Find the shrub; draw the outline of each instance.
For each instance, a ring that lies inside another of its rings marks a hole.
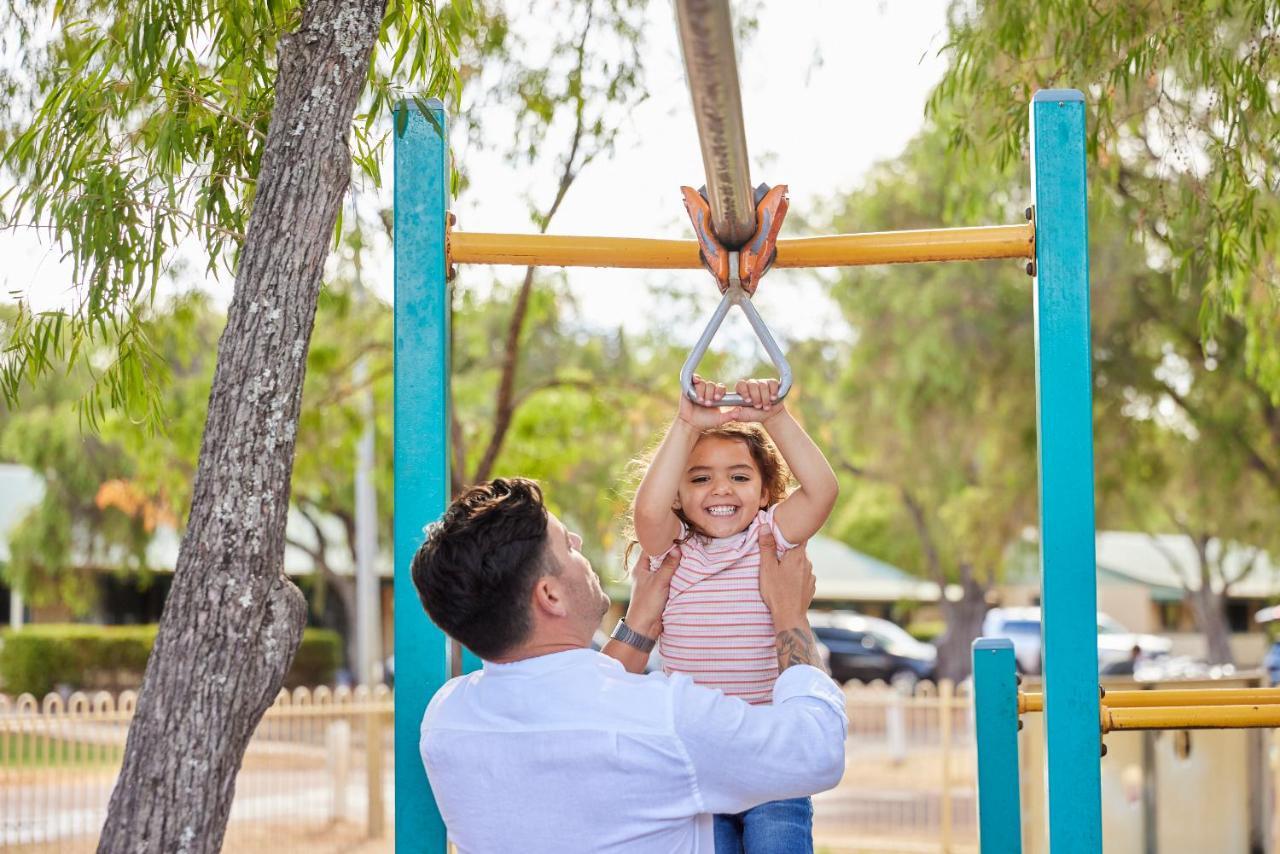
[[[906,627],[906,631],[921,642],[932,643],[945,632],[945,623],[940,620],[923,620],[913,622]]]
[[[30,693],[38,697],[64,686],[74,690],[119,690],[139,687],[158,629],[157,625],[123,626],[105,626],[82,624],[36,624],[17,630],[0,631],[0,690],[10,694]],[[332,681],[341,660],[341,638],[331,630],[307,629],[291,670],[286,677],[286,686],[325,684]]]

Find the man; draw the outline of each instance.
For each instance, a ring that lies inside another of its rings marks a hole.
[[[806,615],[814,590],[813,569],[800,548],[775,561],[773,543],[763,543],[760,591],[774,622],[780,671],[771,706],[752,706],[679,676],[641,675],[650,648],[661,631],[661,616],[677,560],[673,554],[659,571],[636,570],[630,608],[602,654],[588,647],[609,603],[577,537],[545,509],[538,485],[523,479],[496,480],[473,487],[449,507],[413,560],[412,577],[431,620],[486,661],[483,670],[449,681],[432,700],[422,722],[421,755],[451,840],[463,854],[501,852],[613,852],[666,854],[713,851],[712,813],[736,814],[764,801],[804,796],[833,787],[843,774],[846,721],[843,693],[823,671]]]

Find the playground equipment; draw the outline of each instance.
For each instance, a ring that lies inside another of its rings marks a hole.
[[[1276,726],[1280,707],[1272,695],[1238,695],[1165,692],[1154,709],[1127,694],[1100,698],[1096,644],[1096,597],[1084,98],[1076,89],[1039,91],[1030,103],[1031,203],[1021,224],[777,240],[777,268],[1022,258],[1035,279],[1034,298],[1045,694],[1018,695],[1011,644],[981,639],[974,646],[979,774],[980,827],[983,852],[1020,852],[1017,734],[1019,711],[1045,713],[1049,845],[1054,854],[1101,851],[1100,756],[1103,731],[1158,726]],[[697,241],[473,233],[454,229],[448,203],[447,117],[440,101],[404,103],[398,108],[395,139],[395,381],[396,838],[401,850],[444,852],[447,839],[418,755],[419,725],[429,697],[457,670],[479,666],[468,654],[453,662],[447,640],[425,617],[407,571],[426,522],[439,516],[448,501],[449,280],[456,264],[694,269],[702,265]],[[727,0],[676,0],[677,18],[705,167],[712,227],[724,248],[738,251],[757,232]],[[724,298],[751,304],[731,283]],[[699,348],[704,350],[718,324],[715,317]]]

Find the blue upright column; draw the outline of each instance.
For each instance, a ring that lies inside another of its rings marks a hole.
[[[1049,90],[1036,93],[1031,108],[1031,153],[1036,225],[1036,264],[1035,305],[1045,712],[1050,852],[1054,854],[1096,854],[1101,851],[1099,719],[1090,349],[1088,252],[1085,157],[1085,103],[1077,90]]]
[[[1017,735],[1018,723],[1016,669],[1012,642],[1006,638],[980,638],[974,642],[972,651],[973,671],[975,734],[978,762],[978,792],[979,838],[981,854],[1021,854],[1020,784]]]
[[[395,386],[394,420],[395,524],[395,837],[398,852],[446,852],[446,834],[419,755],[419,728],[427,702],[448,677],[446,637],[426,616],[410,577],[410,561],[423,539],[424,526],[441,516],[448,499],[449,298],[446,277],[446,215],[448,176],[448,153],[443,104],[431,98],[425,115],[414,102],[404,102],[397,107],[394,174]]]

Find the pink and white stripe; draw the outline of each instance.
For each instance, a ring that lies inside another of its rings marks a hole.
[[[696,682],[755,704],[768,704],[778,673],[772,618],[759,593],[760,550],[758,533],[766,525],[773,531],[780,553],[794,546],[785,540],[773,519],[775,506],[759,512],[746,530],[732,537],[712,539],[694,535],[681,545],[681,559],[673,577],[664,617],[660,645],[666,673],[686,673]]]

